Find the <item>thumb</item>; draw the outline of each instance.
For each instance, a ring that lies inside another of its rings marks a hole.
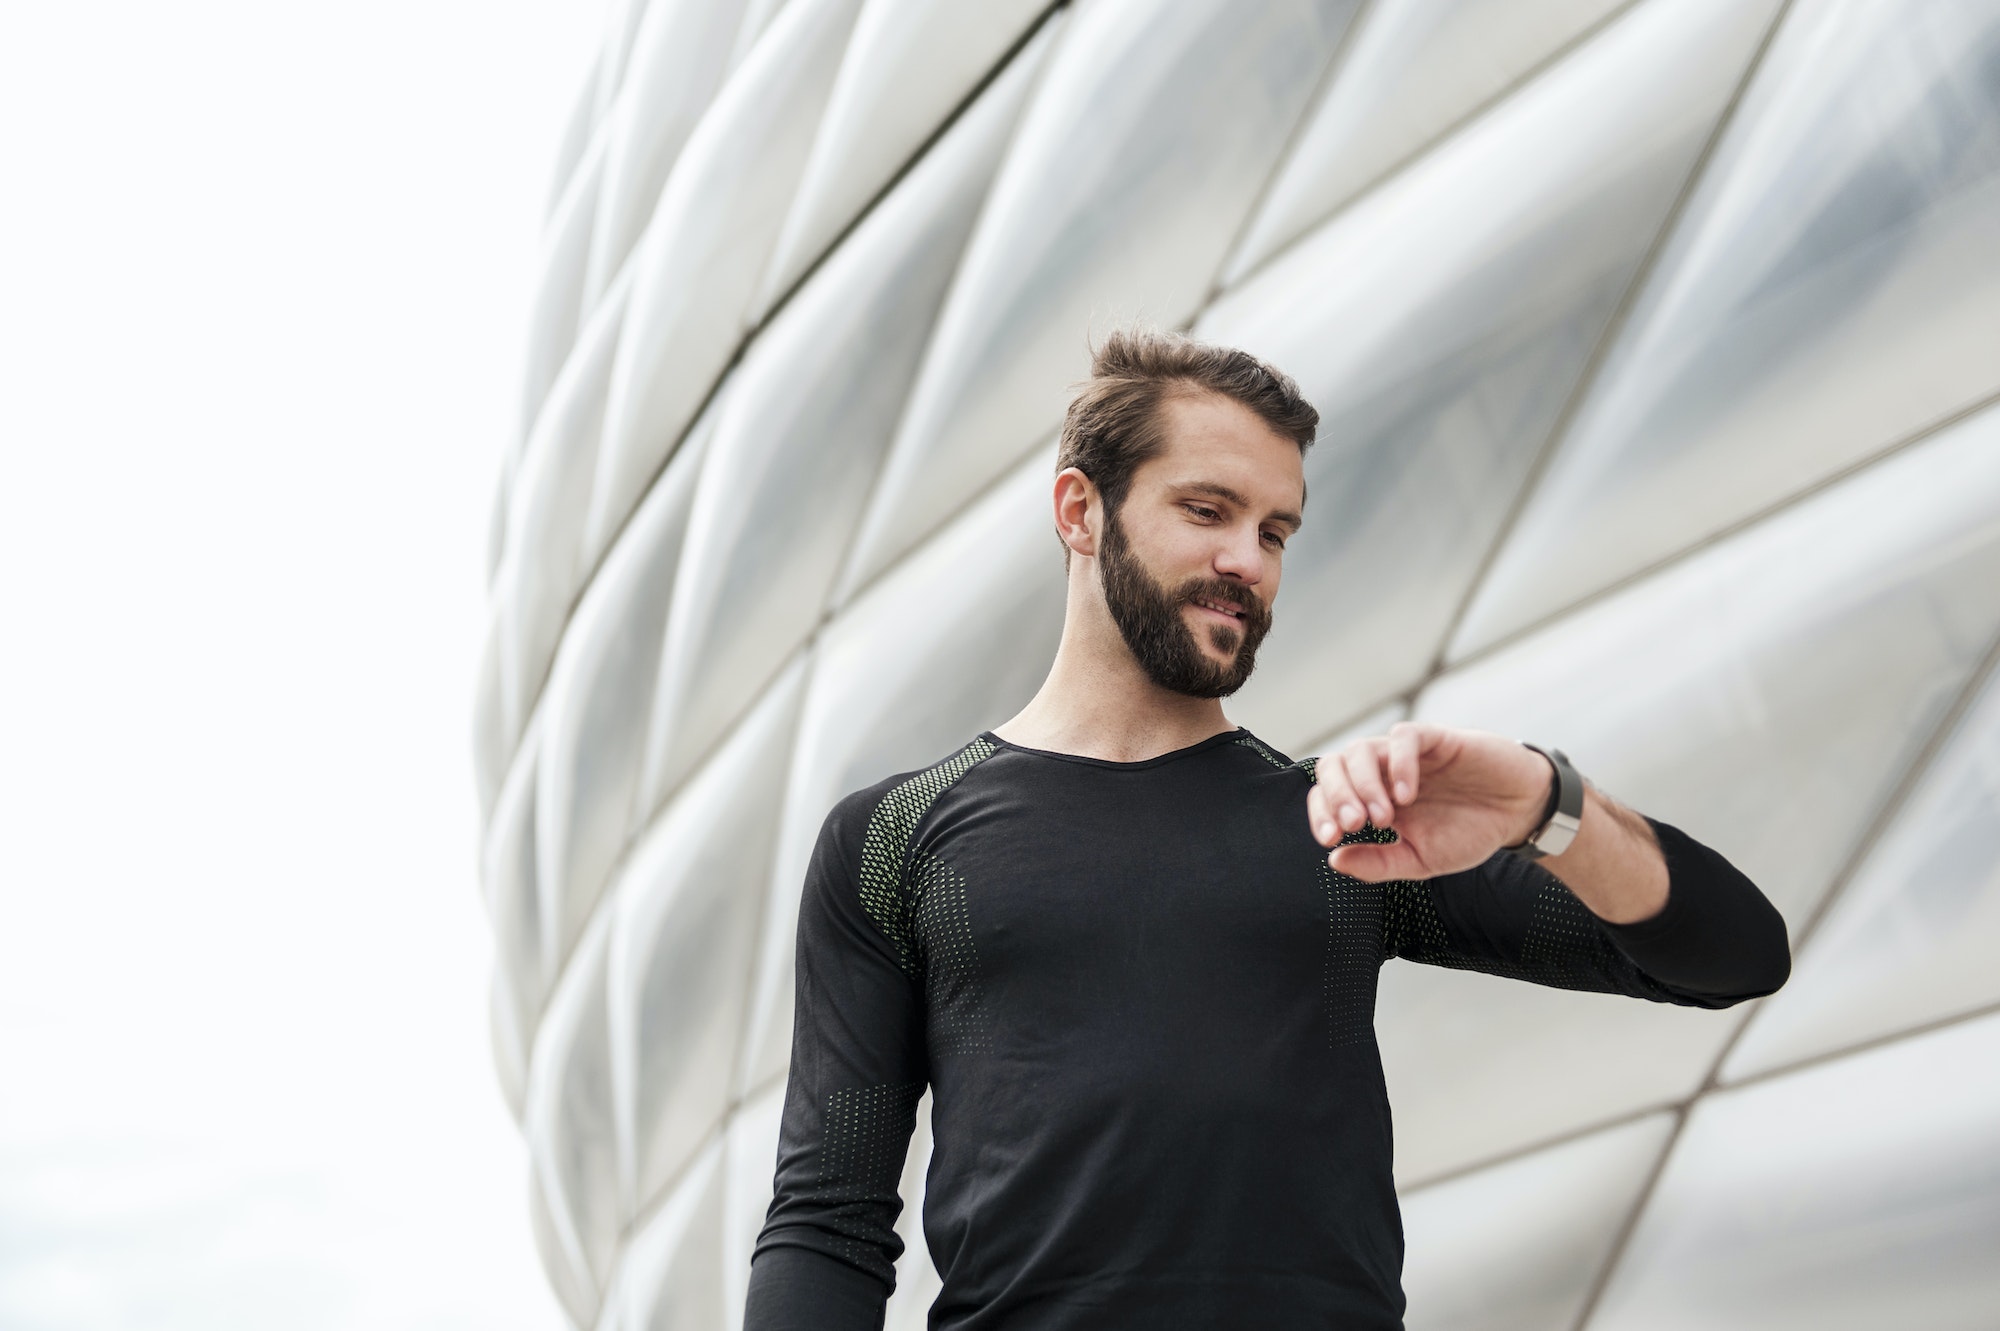
[[[1409,879],[1421,877],[1422,865],[1420,858],[1405,844],[1382,844],[1358,843],[1341,846],[1331,854],[1330,863],[1334,870],[1364,882],[1380,882],[1396,879]]]

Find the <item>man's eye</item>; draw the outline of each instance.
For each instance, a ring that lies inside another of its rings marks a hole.
[[[1219,514],[1211,508],[1194,504],[1188,504],[1183,506],[1192,514],[1206,521],[1212,521],[1219,519]]]
[[[1282,550],[1286,544],[1284,536],[1280,533],[1267,531],[1263,534],[1266,542],[1274,548]]]

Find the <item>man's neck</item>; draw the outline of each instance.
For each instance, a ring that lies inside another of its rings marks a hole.
[[[1009,743],[1024,747],[1120,762],[1144,761],[1234,729],[1225,716],[1219,699],[1192,697],[1159,687],[1147,677],[1106,614],[1079,613],[1073,600],[1061,643],[1047,680],[1025,709],[992,732]]]

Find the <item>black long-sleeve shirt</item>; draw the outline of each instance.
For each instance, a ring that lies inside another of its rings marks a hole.
[[[1602,922],[1544,868],[1504,852],[1471,870],[1426,881],[1365,884],[1329,869],[1304,812],[1312,763],[1291,763],[1240,729],[1144,762],[1119,763],[1025,749],[984,734],[940,764],[851,794],[828,815],[807,875],[798,930],[795,1033],[773,1201],[754,1258],[745,1331],[835,1331],[879,1327],[899,1251],[897,1187],[920,1094],[932,1088],[934,1145],[923,1228],[943,1284],[930,1325],[960,1331],[1016,1328],[1401,1327],[1402,1234],[1391,1170],[1391,1119],[1372,1022],[1379,967],[1391,957],[1693,1006],[1720,1007],[1777,989],[1790,969],[1785,925],[1761,892],[1721,857],[1668,825],[1653,823],[1669,868],[1669,901],[1656,917],[1624,927]]]

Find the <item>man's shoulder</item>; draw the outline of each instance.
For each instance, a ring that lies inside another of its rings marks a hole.
[[[863,835],[870,823],[887,819],[912,825],[943,793],[999,748],[982,733],[927,766],[895,773],[841,797],[826,817],[827,826]]]
[[[1239,729],[1234,743],[1236,747],[1247,750],[1261,760],[1263,764],[1275,772],[1299,775],[1309,783],[1316,778],[1316,758],[1293,759],[1245,729]]]

